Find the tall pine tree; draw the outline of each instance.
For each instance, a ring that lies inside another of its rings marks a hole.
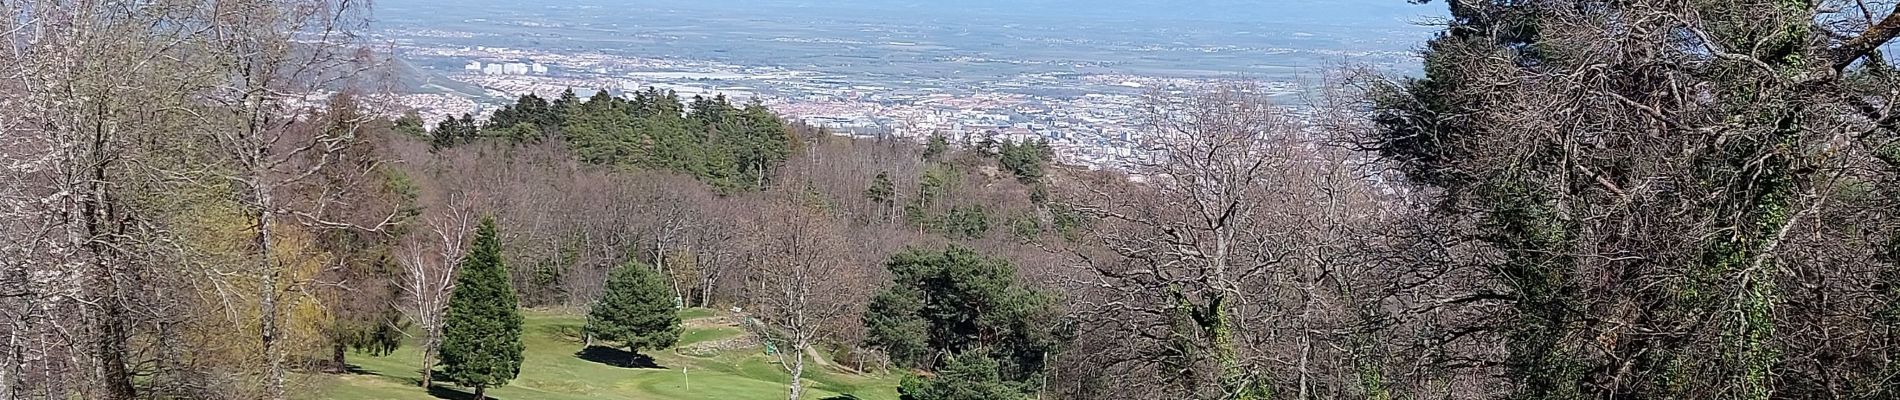
[[[585,330],[592,337],[620,343],[635,354],[646,349],[661,349],[675,345],[681,333],[680,322],[675,303],[665,283],[655,270],[639,262],[629,262],[616,271],[610,279],[603,295],[591,308]]]
[[[922,154],[926,161],[941,161],[938,159],[948,151],[948,139],[940,132],[933,132],[928,138],[925,148]]]
[[[501,256],[501,248],[494,220],[490,217],[482,220],[470,250],[463,260],[446,316],[441,353],[443,369],[439,376],[448,381],[473,388],[476,400],[485,399],[485,388],[503,386],[518,375],[522,361],[523,345],[521,341],[522,317],[517,306],[517,299]]]
[[[878,215],[877,219],[881,222],[888,220],[891,212],[895,207],[895,190],[894,183],[890,178],[888,172],[879,172],[865,192],[866,198],[872,202],[877,208]]]

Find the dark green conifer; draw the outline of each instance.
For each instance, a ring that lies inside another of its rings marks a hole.
[[[638,262],[629,262],[616,271],[609,280],[603,296],[591,308],[585,328],[586,333],[595,338],[619,343],[630,351],[636,354],[643,350],[667,348],[675,344],[681,333],[680,320],[674,298],[660,275],[650,267]]]
[[[438,377],[474,389],[476,399],[484,399],[485,389],[504,385],[518,375],[523,358],[521,337],[522,317],[517,306],[517,299],[501,255],[501,247],[493,217],[482,219],[476,236],[460,266],[460,273],[450,299],[444,327],[441,349],[442,370]]]
[[[1016,284],[1015,267],[1005,260],[989,257],[957,245],[941,250],[911,249],[893,256],[886,265],[893,278],[893,286],[873,298],[863,317],[868,345],[884,351],[898,365],[939,372],[939,378],[924,382],[924,386],[950,385],[918,392],[907,392],[907,397],[921,399],[1011,398],[1036,389],[1048,356],[1065,340],[1058,329],[1053,300],[1043,293]],[[997,394],[1011,393],[1000,397],[967,397]],[[946,359],[939,354],[956,355]]]
[[[927,160],[932,161],[938,161],[940,157],[948,151],[948,142],[946,137],[939,132],[937,133],[932,133],[927,142],[922,156]]]

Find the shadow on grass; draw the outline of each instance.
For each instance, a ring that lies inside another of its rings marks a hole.
[[[456,389],[440,386],[432,386],[428,388],[428,393],[432,396],[440,399],[451,400],[470,400],[475,399],[475,395],[471,392],[466,392]],[[498,399],[491,394],[484,397],[488,399]]]
[[[341,374],[362,375],[377,375],[377,374],[364,369],[357,364],[343,363],[339,366],[335,359],[329,358],[306,357],[301,359],[299,366],[302,372],[337,375]]]
[[[354,375],[371,375],[380,376],[380,374],[363,368],[359,365],[355,364],[345,364],[344,368],[339,372]]]
[[[576,353],[576,357],[585,360],[608,365],[629,368],[654,369],[666,369],[656,364],[652,357],[646,355],[629,352],[621,349],[601,346],[590,346]]]

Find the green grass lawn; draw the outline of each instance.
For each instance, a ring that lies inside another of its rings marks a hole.
[[[577,355],[583,346],[576,336],[583,323],[582,316],[532,310],[524,311],[524,361],[520,375],[506,386],[486,391],[491,398],[510,400],[541,399],[782,399],[786,397],[788,375],[775,359],[756,346],[718,352],[701,357],[680,354],[671,349],[646,351],[660,368],[632,368],[587,360]],[[468,389],[440,383],[432,392],[418,387],[420,364],[419,348],[410,342],[393,354],[381,357],[352,353],[347,360],[358,371],[348,374],[315,376],[317,390],[309,393],[310,399],[391,400],[461,399],[470,397]],[[807,387],[805,398],[816,399],[848,392],[866,400],[895,400],[896,375],[859,375],[830,370],[808,363],[804,377]],[[738,337],[747,334],[735,326],[719,323],[715,311],[691,308],[680,313],[688,322],[677,348],[697,343]]]

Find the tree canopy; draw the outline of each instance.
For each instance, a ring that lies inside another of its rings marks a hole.
[[[985,256],[958,245],[940,250],[913,249],[894,255],[885,266],[893,276],[892,286],[874,297],[864,315],[868,345],[885,350],[893,361],[901,365],[929,370],[952,365],[971,369],[967,364],[995,365],[993,373],[1023,389],[1034,389],[1030,383],[1042,374],[1047,355],[1055,351],[1062,341],[1051,297],[1016,283],[1015,268],[1008,261]]]
[[[628,262],[614,272],[601,298],[594,303],[588,314],[585,332],[593,337],[619,343],[633,353],[651,349],[663,349],[675,345],[681,333],[680,321],[674,297],[661,276],[649,266],[638,262]]]
[[[505,385],[519,374],[524,347],[521,340],[522,318],[501,254],[501,243],[493,217],[482,220],[460,268],[460,273],[449,301],[441,350],[442,371],[438,376],[443,380],[474,388],[479,399],[486,388]]]
[[[1000,375],[998,363],[987,355],[982,348],[948,356],[934,378],[908,376],[899,385],[900,400],[1006,400],[1027,398],[1021,383],[1005,381]]]
[[[1423,77],[1374,89],[1378,130],[1363,143],[1409,180],[1430,190],[1446,226],[1499,255],[1482,262],[1496,289],[1477,289],[1508,304],[1507,316],[1461,329],[1498,334],[1508,353],[1499,363],[1517,398],[1797,398],[1845,390],[1892,395],[1898,363],[1864,364],[1831,356],[1889,347],[1897,326],[1868,309],[1827,300],[1847,292],[1881,293],[1865,299],[1874,304],[1899,304],[1882,277],[1815,254],[1880,253],[1881,222],[1842,223],[1838,218],[1892,205],[1860,190],[1891,184],[1897,164],[1878,155],[1893,148],[1894,114],[1869,105],[1893,102],[1894,69],[1870,43],[1887,43],[1900,27],[1900,14],[1862,2],[1696,1],[1595,2],[1449,1],[1451,24],[1427,45]],[[1831,243],[1804,242],[1801,237],[1834,237]]]
[[[1044,169],[1053,158],[1054,153],[1046,139],[1018,143],[1010,141],[1003,141],[997,155],[999,163],[1021,181],[1027,183],[1033,182],[1043,177],[1045,173]]]
[[[599,164],[622,165],[685,172],[725,190],[762,189],[798,143],[780,118],[756,100],[738,106],[723,96],[683,99],[673,92],[651,88],[624,97],[602,90],[581,101],[570,89],[551,103],[531,93],[491,113],[484,124],[479,125],[469,116],[444,119],[433,134],[438,148],[470,143],[478,137],[490,137],[510,143],[532,143],[560,137],[581,160]]]

